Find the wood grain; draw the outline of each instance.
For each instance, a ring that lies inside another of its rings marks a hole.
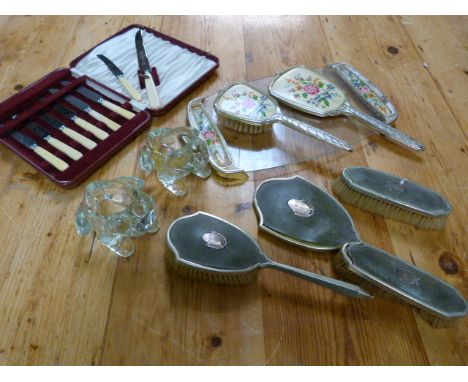
[[[261,78],[298,63],[319,67],[339,60],[354,65],[382,87],[398,107],[400,115],[396,126],[427,144],[427,151],[417,156],[377,136],[363,138],[352,154],[332,153],[304,163],[253,173],[249,182],[240,186],[222,187],[215,175],[206,180],[189,178],[189,196],[179,199],[168,195],[152,175],[145,177],[138,168],[138,151],[145,139],[142,134],[94,174],[88,181],[126,175],[144,176],[147,190],[157,198],[162,227],[158,233],[137,239],[137,255],[125,260],[114,257],[91,236],[80,237],[75,234],[74,215],[86,184],[66,191],[48,181],[7,149],[0,149],[0,237],[2,244],[0,265],[0,364],[11,365],[382,365],[468,364],[468,320],[462,320],[450,329],[434,330],[408,307],[384,301],[355,301],[333,294],[327,290],[273,270],[263,270],[258,283],[243,287],[228,287],[193,281],[170,273],[165,267],[165,231],[174,218],[200,210],[211,212],[236,223],[254,236],[267,254],[278,261],[332,276],[331,254],[297,249],[257,231],[257,219],[250,203],[256,186],[269,177],[298,174],[329,190],[331,182],[345,166],[364,165],[399,174],[443,192],[455,207],[444,232],[426,232],[349,207],[362,238],[431,272],[456,286],[467,297],[466,204],[467,127],[468,117],[467,17],[281,17],[177,16],[35,17],[0,17],[0,99],[5,98],[59,66],[67,66],[72,59],[129,23],[144,24],[216,54],[222,63],[218,72],[166,115],[154,119],[152,128],[185,125],[185,107],[190,98],[211,94],[230,83]]]

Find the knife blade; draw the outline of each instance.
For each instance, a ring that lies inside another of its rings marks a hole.
[[[131,96],[131,97],[137,101],[141,101],[142,97],[140,93],[136,90],[130,82],[124,75],[122,71],[108,58],[102,54],[98,54],[97,57],[103,61],[104,63],[112,73],[119,81]]]
[[[67,156],[76,161],[80,159],[83,156],[82,153],[73,148],[57,139],[52,136],[49,132],[42,128],[38,123],[32,122],[25,126],[36,135],[41,138],[48,142],[49,144],[67,155]]]
[[[53,166],[60,171],[65,171],[69,166],[67,163],[51,153],[38,145],[36,141],[28,136],[27,136],[22,133],[17,131],[13,131],[9,133],[11,137],[24,146],[30,149]]]
[[[148,102],[150,109],[157,109],[160,105],[160,99],[156,89],[156,87],[152,77],[150,64],[145,51],[141,29],[135,34],[135,42],[138,60],[140,71],[144,74],[145,84],[148,96]]]
[[[50,126],[61,131],[70,138],[78,142],[86,148],[90,150],[96,147],[96,143],[90,139],[69,128],[61,121],[47,114],[41,116],[43,120],[47,122]]]
[[[72,121],[79,126],[88,131],[98,138],[98,139],[103,140],[107,138],[109,134],[88,122],[79,117],[76,113],[60,104],[57,104],[54,109],[61,114]]]
[[[65,96],[65,100],[72,105],[82,111],[85,112],[97,120],[103,122],[106,126],[110,128],[114,131],[118,130],[121,126],[115,122],[111,120],[105,116],[92,109],[90,105],[71,95],[67,95],[69,96]],[[53,94],[54,94],[60,90],[52,88],[48,91]]]
[[[76,89],[78,93],[94,102],[98,103],[110,110],[111,110],[125,118],[129,120],[135,116],[135,114],[117,105],[106,100],[99,94],[93,91],[82,86],[81,86]]]

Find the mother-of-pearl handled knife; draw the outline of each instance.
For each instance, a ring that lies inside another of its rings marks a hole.
[[[109,59],[105,55],[98,54],[97,57],[102,60],[107,67],[119,81],[131,96],[131,97],[137,101],[141,101],[142,97],[140,93],[136,90],[130,82],[124,75],[122,71]]]
[[[45,160],[50,164],[60,171],[64,171],[69,168],[69,165],[64,161],[59,158],[43,148],[39,146],[35,140],[17,131],[12,131],[9,135],[13,138],[18,142],[27,147],[33,151],[38,155]]]
[[[82,153],[70,146],[53,137],[50,133],[45,130],[36,123],[33,122],[25,126],[30,130],[36,135],[48,142],[52,146],[64,153],[69,157],[75,161],[80,159],[83,155]]]
[[[76,113],[69,109],[59,104],[55,108],[55,110],[69,119],[70,119],[76,124],[91,133],[99,139],[102,140],[106,139],[109,135],[108,133],[86,121],[79,117]]]
[[[50,126],[59,130],[70,138],[84,146],[86,148],[90,150],[97,146],[95,142],[79,133],[69,128],[60,121],[61,120],[56,119],[49,115],[45,114],[42,117]]]
[[[143,42],[143,38],[140,29],[135,36],[135,42],[140,70],[144,75],[145,86],[147,91],[149,105],[150,109],[156,109],[160,107],[161,102],[151,73],[151,69],[145,50]]]
[[[94,102],[101,104],[103,106],[129,120],[135,116],[135,114],[113,103],[106,100],[99,94],[93,91],[82,86],[76,89],[78,93],[89,99]]]

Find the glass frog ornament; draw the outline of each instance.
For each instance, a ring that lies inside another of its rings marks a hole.
[[[76,214],[76,228],[79,235],[87,235],[94,231],[99,241],[121,257],[128,257],[134,254],[135,247],[132,238],[155,232],[159,229],[155,200],[143,191],[144,181],[137,177],[120,177],[113,180],[101,180],[90,183],[87,187],[82,201]]]
[[[143,148],[140,155],[140,168],[144,171],[149,173],[155,170],[158,180],[171,192],[175,195],[180,197],[187,195],[187,188],[184,178],[191,173],[202,178],[206,178],[211,174],[211,170],[207,166],[209,160],[209,156],[206,145],[199,137],[199,133],[188,126],[173,128],[163,128],[155,130],[149,133],[146,140],[146,144]]]

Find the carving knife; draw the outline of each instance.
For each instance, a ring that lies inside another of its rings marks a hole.
[[[152,77],[150,65],[145,51],[141,30],[139,30],[135,36],[135,42],[140,70],[144,75],[145,81],[145,86],[147,91],[149,104],[150,109],[157,109],[160,105],[160,99],[156,89],[156,87]]]
[[[88,114],[97,120],[102,122],[108,127],[114,131],[118,130],[121,126],[115,122],[103,115],[92,109],[90,105],[71,95],[67,95],[69,96],[65,96],[65,100],[71,104],[75,107]],[[53,88],[48,91],[53,94],[59,91]]]
[[[49,115],[46,114],[41,117],[52,127],[58,129],[70,138],[78,142],[85,147],[90,150],[96,147],[96,143],[90,139],[69,128],[59,120]]]
[[[117,105],[106,100],[99,94],[93,91],[82,86],[77,88],[77,92],[85,97],[90,100],[94,102],[98,103],[107,108],[111,110],[125,118],[129,120],[135,116],[135,114]]]
[[[102,130],[81,118],[73,111],[67,108],[60,104],[55,106],[55,110],[69,119],[79,126],[88,131],[101,140],[106,139],[109,135],[108,133]]]
[[[8,134],[16,140],[16,141],[30,149],[53,166],[60,171],[64,171],[69,168],[68,164],[59,158],[43,148],[39,146],[35,140],[27,136],[20,132],[16,131],[13,131]]]
[[[75,161],[80,159],[84,155],[75,149],[51,136],[51,134],[36,123],[33,122],[25,126],[36,135],[46,141],[52,146],[64,153],[69,157]]]
[[[137,101],[141,101],[142,97],[140,93],[136,90],[130,82],[124,75],[122,71],[109,59],[105,55],[98,54],[97,57],[102,60],[115,77],[119,80],[123,87],[127,90],[131,97]]]

